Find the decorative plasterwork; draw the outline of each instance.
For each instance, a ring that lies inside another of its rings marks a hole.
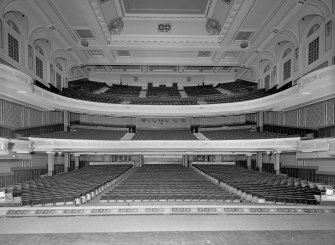
[[[103,32],[105,37],[108,42],[110,41],[111,35],[108,29],[108,26],[106,22],[97,0],[90,0],[91,5],[94,11],[96,17],[98,21],[102,31]]]
[[[206,31],[207,31],[209,35],[217,35],[219,34],[221,30],[221,26],[219,22],[215,19],[208,18],[206,24]]]
[[[33,150],[36,152],[62,151],[71,152],[85,152],[89,151],[98,152],[116,152],[120,153],[125,152],[166,152],[181,153],[193,151],[196,152],[223,152],[232,151],[237,152],[274,151],[295,151],[297,147],[297,143],[300,138],[261,139],[247,140],[209,140],[205,141],[197,140],[171,140],[167,141],[151,140],[140,141],[124,140],[120,141],[84,140],[62,139],[36,138],[32,137],[28,139],[33,142]]]
[[[232,7],[230,12],[225,22],[222,27],[221,32],[219,35],[218,40],[219,44],[220,43],[222,42],[230,27],[232,25],[235,18],[243,2],[243,0],[235,0]]]
[[[111,44],[116,46],[120,45],[129,46],[141,46],[145,45],[152,46],[166,46],[170,45],[187,46],[193,46],[191,47],[198,46],[204,46],[209,47],[207,46],[214,47],[219,48],[219,47],[216,36],[204,38],[200,39],[201,38],[193,39],[183,39],[179,38],[179,39],[175,38],[167,39],[169,38],[153,37],[144,38],[140,36],[132,37],[126,37],[114,36],[111,42]]]

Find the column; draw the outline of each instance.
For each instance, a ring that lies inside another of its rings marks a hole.
[[[81,154],[74,154],[75,162],[75,168],[76,170],[79,169],[80,155]]]
[[[52,176],[53,175],[54,167],[54,159],[55,161],[54,154],[55,156],[54,152],[47,152],[48,160],[48,176]]]
[[[140,154],[139,157],[139,167],[142,167],[144,164],[144,159],[143,155]]]
[[[278,152],[275,154],[275,158],[274,169],[276,173],[276,175],[279,175],[280,173],[280,152]]]
[[[251,164],[252,154],[248,154],[246,155],[247,157],[247,167],[250,171],[251,169]]]
[[[63,116],[64,120],[63,119],[64,126],[64,131],[67,132],[70,126],[70,115],[69,111],[63,111],[64,117]]]
[[[262,163],[263,159],[262,156],[262,152],[257,152],[257,167],[259,168],[259,172],[262,172]]]
[[[182,165],[186,167],[188,167],[188,155],[182,155]]]
[[[66,152],[65,154],[64,152],[64,172],[68,172],[68,170],[70,167],[70,153]]]
[[[263,119],[264,115],[263,111],[259,111],[261,112],[257,112],[257,128],[259,132],[262,132],[263,130]]]

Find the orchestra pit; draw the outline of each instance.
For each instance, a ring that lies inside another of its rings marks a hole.
[[[0,0],[0,244],[144,244],[148,245],[165,244],[335,244],[335,0],[329,0],[144,0]]]

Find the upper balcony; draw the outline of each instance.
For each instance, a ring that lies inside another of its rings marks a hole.
[[[75,99],[52,93],[34,85],[33,84],[33,79],[20,71],[5,65],[0,65],[0,93],[2,97],[7,98],[45,110],[64,110],[81,113],[92,114],[118,116],[156,116],[160,117],[181,116],[209,116],[224,115],[247,114],[259,111],[270,110],[288,110],[329,98],[335,97],[335,66],[327,67],[308,74],[299,79],[296,85],[284,91],[271,95],[255,99],[230,103],[191,105],[148,105],[126,104],[116,104],[95,102]]]

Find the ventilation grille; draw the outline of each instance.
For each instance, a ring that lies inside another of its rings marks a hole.
[[[117,55],[120,57],[130,57],[131,55],[130,56],[130,51],[126,50],[117,50]]]
[[[212,66],[188,66],[187,65],[186,70],[191,71],[197,71],[201,72],[206,71],[213,71],[214,67]]]
[[[210,51],[199,51],[197,57],[204,57],[202,58],[206,57],[210,57],[212,52]]]
[[[19,62],[19,44],[18,40],[13,37],[12,35],[8,34],[8,53],[9,57],[10,57],[16,61]]]
[[[245,41],[249,40],[254,32],[252,31],[239,31],[234,40],[237,41]]]
[[[231,66],[224,66],[220,68],[220,71],[225,72],[229,72],[231,68]]]
[[[100,0],[100,3],[103,4],[109,1],[110,0]]]
[[[169,23],[160,23],[162,24],[158,24],[158,32],[170,32],[172,28],[172,25]]]
[[[152,71],[177,71],[177,67],[175,66],[149,66],[149,70]]]
[[[230,58],[234,58],[239,57],[237,56],[241,53],[238,51],[228,51],[226,52],[224,57]]]
[[[140,70],[140,66],[134,65],[113,65],[111,66],[112,70],[119,71],[125,71],[134,70],[138,71]]]
[[[77,35],[80,39],[95,39],[90,29],[76,29],[75,31]]]
[[[36,58],[36,75],[42,79],[43,79],[43,61],[37,57]]]
[[[103,51],[101,50],[88,50],[86,51],[91,58],[97,58],[104,57]]]

